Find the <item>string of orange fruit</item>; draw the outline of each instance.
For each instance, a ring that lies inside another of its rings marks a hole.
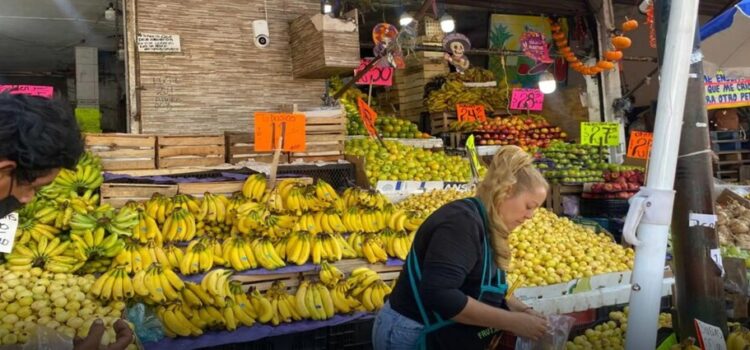
[[[550,26],[553,38],[560,54],[566,59],[572,69],[584,75],[595,75],[603,71],[615,68],[615,63],[623,58],[623,50],[628,48],[632,45],[632,41],[622,33],[632,31],[638,28],[638,24],[637,20],[626,19],[621,26],[621,32],[617,32],[611,37],[610,42],[611,47],[603,53],[604,59],[600,60],[594,65],[589,66],[580,61],[573,51],[568,45],[567,35],[562,30],[561,26],[556,20],[550,19]]]

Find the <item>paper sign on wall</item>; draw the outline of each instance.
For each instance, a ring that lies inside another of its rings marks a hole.
[[[371,137],[378,137],[377,131],[375,127],[375,123],[377,119],[377,114],[365,101],[358,97],[357,104],[358,102],[359,113],[364,125],[368,132]]]
[[[544,94],[538,89],[512,88],[511,104],[510,108],[516,110],[541,111],[543,108]]]
[[[526,56],[538,62],[547,63],[551,63],[554,61],[549,57],[549,53],[546,41],[542,33],[534,31],[526,31],[521,36],[519,40],[522,50]]]
[[[11,94],[23,94],[47,98],[52,98],[54,91],[53,87],[49,86],[29,85],[0,85],[0,93],[7,92]]]
[[[695,318],[694,322],[698,339],[702,349],[707,350],[725,350],[727,349],[725,340],[721,328],[709,324],[696,319]]]
[[[638,131],[632,131],[631,133],[627,151],[627,156],[631,158],[644,159],[648,159],[652,147],[653,141],[653,134],[648,132]]]
[[[138,52],[151,52],[160,53],[181,52],[180,36],[178,35],[159,34],[149,33],[139,33],[137,37]]]
[[[722,71],[718,71],[714,77],[704,76],[704,85],[706,92],[705,96],[706,102],[706,106],[708,110],[729,108],[734,108],[750,106],[750,79],[746,78],[727,77]]]
[[[620,143],[619,124],[615,122],[583,122],[581,125],[581,144],[585,145],[606,146],[618,146]]]
[[[395,70],[392,66],[383,67],[378,65],[375,65],[355,83],[361,85],[388,86],[392,86],[393,77]],[[362,71],[372,59],[370,58],[366,58],[361,60],[359,67],[354,72],[355,75]]]
[[[0,219],[0,252],[5,253],[11,253],[13,246],[16,233],[18,225],[18,214],[14,212]]]
[[[274,151],[278,147],[279,139],[283,136],[281,150],[291,152],[304,152],[306,149],[306,122],[304,114],[280,113],[271,113],[259,112],[254,114],[254,133],[255,151],[260,152]]]
[[[469,105],[457,104],[457,117],[458,121],[486,121],[486,118],[484,106],[480,105]]]

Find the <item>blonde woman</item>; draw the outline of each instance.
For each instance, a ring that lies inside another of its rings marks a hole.
[[[505,270],[509,267],[511,256],[508,240],[509,232],[533,216],[534,211],[544,203],[549,185],[532,163],[532,157],[518,147],[506,145],[495,155],[483,180],[478,187],[476,197],[450,203],[435,211],[419,228],[404,269],[387,303],[376,317],[373,329],[373,342],[375,350],[426,349],[486,349],[506,332],[532,339],[539,339],[547,330],[548,326],[544,317],[512,296],[506,296]]]

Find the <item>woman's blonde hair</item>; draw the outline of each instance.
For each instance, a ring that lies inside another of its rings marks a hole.
[[[511,258],[511,252],[509,244],[509,238],[510,232],[503,221],[502,214],[496,208],[503,201],[520,193],[542,187],[548,190],[549,186],[542,174],[534,166],[532,157],[518,146],[504,146],[495,154],[482,182],[477,186],[477,196],[486,207],[490,228],[491,243],[494,251],[494,259],[497,266],[502,269],[507,271],[509,267]]]

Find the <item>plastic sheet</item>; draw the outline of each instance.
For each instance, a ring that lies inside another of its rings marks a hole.
[[[526,338],[518,337],[516,344],[515,350],[562,350],[566,348],[566,343],[571,329],[575,322],[575,318],[563,315],[553,315],[548,316],[549,330],[547,334],[537,341],[534,341]]]
[[[160,320],[157,317],[151,309],[147,308],[141,302],[131,307],[127,310],[127,319],[132,322],[135,328],[134,330],[141,342],[155,342],[164,338],[164,334]]]
[[[69,350],[73,349],[73,343],[72,338],[66,336],[54,330],[44,326],[37,326],[32,332],[25,344],[18,348],[22,350]]]
[[[251,327],[240,327],[233,332],[221,331],[206,332],[202,336],[196,337],[165,338],[157,342],[144,343],[143,345],[146,350],[152,350],[173,349],[188,350],[218,346],[228,344],[234,344],[250,342],[264,338],[304,332],[325,327],[334,326],[356,320],[374,316],[368,313],[356,313],[351,315],[336,315],[331,319],[324,321],[303,321],[280,325],[275,327],[273,326],[257,324]]]

